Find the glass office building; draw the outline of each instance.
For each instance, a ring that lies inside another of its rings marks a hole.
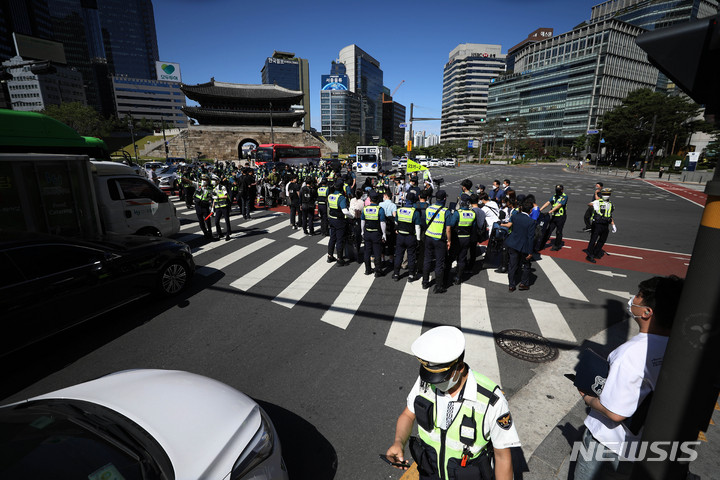
[[[406,113],[406,107],[393,100],[388,91],[382,94],[383,119],[382,124],[382,138],[391,146],[404,144],[405,128],[401,128],[399,125],[405,123]]]
[[[592,7],[592,11],[590,23],[594,23],[614,17],[619,20],[650,30],[659,29],[698,18],[702,18],[716,14],[718,10],[718,0],[610,0]]]
[[[129,115],[137,119],[143,118],[155,122],[165,121],[166,125],[176,128],[187,128],[187,118],[182,109],[186,104],[185,96],[180,87],[181,83],[142,79],[138,79],[121,76],[112,76],[115,106],[118,117],[122,119]]]
[[[613,19],[603,21],[578,27],[571,31],[525,47],[516,54],[516,70],[495,80],[489,89],[488,118],[508,118],[511,123],[522,116],[528,121],[528,137],[549,139],[569,143],[575,138],[598,126],[598,118],[622,102],[629,92],[642,88],[655,88],[658,72],[648,61],[646,54],[635,44],[635,39],[644,29]]]
[[[294,53],[274,51],[272,57],[268,57],[261,71],[261,79],[263,84],[274,84],[292,90],[298,90],[303,92],[303,97],[302,104],[305,115],[303,119],[305,130],[311,130],[310,117],[309,63],[307,59],[297,58]]]
[[[330,75],[322,75],[321,98],[321,133],[327,140],[336,141],[338,137],[349,134],[361,135],[361,100],[360,95],[349,90],[349,79],[344,64],[333,61]]]
[[[376,144],[382,137],[382,107],[383,81],[383,72],[380,68],[380,63],[366,52],[354,44],[341,49],[338,62],[345,65],[349,83],[348,90],[360,96],[361,139],[364,144]]]
[[[441,141],[445,142],[457,140],[469,140],[477,137],[478,123],[485,119],[487,115],[488,95],[488,87],[491,81],[501,73],[505,71],[505,55],[501,54],[501,45],[471,44],[460,44],[450,52],[448,63],[444,66],[441,126]]]

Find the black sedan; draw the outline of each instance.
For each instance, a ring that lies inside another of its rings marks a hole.
[[[195,267],[190,249],[186,244],[165,238],[134,236],[108,236],[93,242],[40,234],[9,234],[3,231],[0,235],[0,298],[0,310],[3,314],[3,334],[0,338],[0,356],[4,355],[133,301],[157,292],[167,296],[179,293],[187,286]]]

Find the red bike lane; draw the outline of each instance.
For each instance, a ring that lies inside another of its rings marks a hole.
[[[699,206],[704,207],[708,196],[703,192],[691,189],[679,184],[675,184],[670,182],[652,180],[642,179],[647,183],[673,194],[691,202]]]

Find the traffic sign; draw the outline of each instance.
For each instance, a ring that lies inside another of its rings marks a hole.
[[[588,135],[597,134],[599,133],[599,130],[587,130],[587,133]]]
[[[400,123],[399,126],[399,128],[407,128],[408,125],[405,123]]]

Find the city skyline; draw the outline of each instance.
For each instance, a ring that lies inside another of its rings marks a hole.
[[[436,10],[435,4],[423,1],[406,11],[399,6],[373,1],[364,3],[362,11],[341,6],[325,9],[284,1],[265,2],[261,5],[242,5],[226,0],[200,2],[188,1],[153,0],[155,14],[160,60],[181,63],[185,84],[205,83],[213,76],[221,82],[261,84],[261,71],[269,52],[276,50],[296,52],[297,56],[308,59],[309,67],[312,125],[319,130],[321,76],[327,74],[330,62],[337,59],[339,50],[354,43],[379,61],[384,74],[384,85],[392,91],[405,80],[392,99],[408,107],[414,102],[414,114],[419,117],[441,117],[443,70],[451,50],[461,43],[500,44],[503,53],[527,37],[529,33],[540,27],[554,28],[556,34],[571,30],[575,25],[590,19],[592,6],[602,3],[596,0],[534,2],[526,0],[511,0],[478,5],[472,2],[456,2],[447,14],[451,24],[439,27],[436,17],[426,13]],[[414,128],[440,134],[440,121],[415,123]],[[263,19],[273,12],[270,20],[253,22],[246,19]],[[425,5],[433,9],[416,8]]]

